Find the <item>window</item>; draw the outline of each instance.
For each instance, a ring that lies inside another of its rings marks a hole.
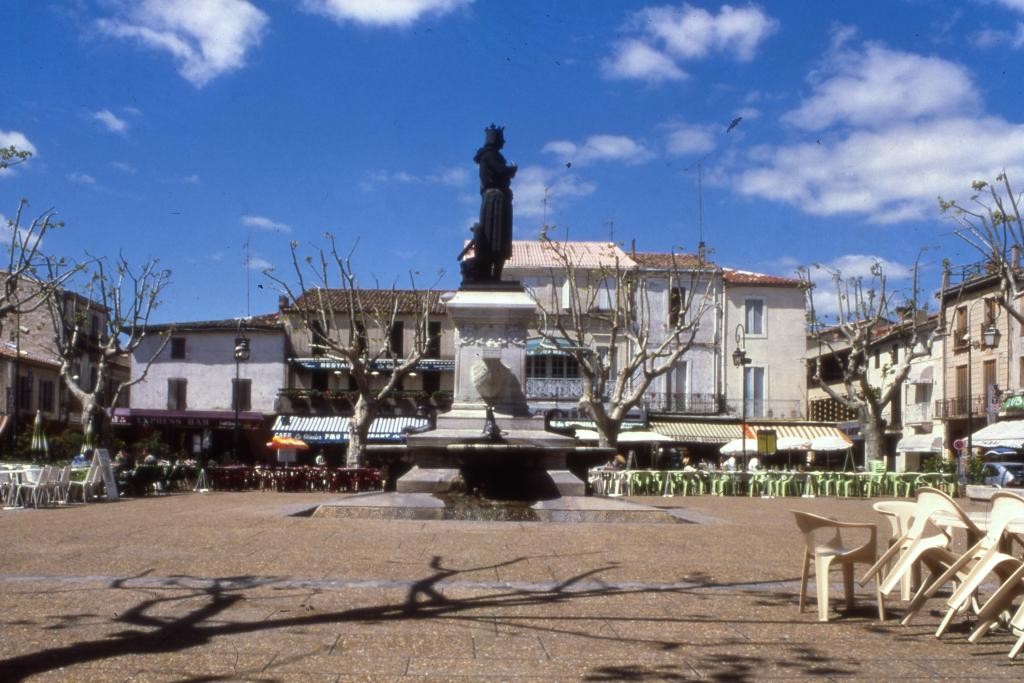
[[[745,332],[749,335],[764,335],[764,304],[763,300],[757,299],[747,299],[745,302]]]
[[[956,367],[955,373],[955,394],[957,399],[966,400],[967,395],[968,369],[966,365]]]
[[[89,338],[94,342],[98,341],[100,333],[100,325],[99,316],[95,314],[91,316],[90,323]]]
[[[392,353],[398,357],[403,357],[404,353],[404,323],[401,321],[395,321],[390,330],[389,340]]]
[[[320,320],[313,320],[309,322],[310,334],[310,345],[311,355],[315,357],[323,356],[327,350],[327,332],[324,326]]]
[[[182,337],[172,337],[170,344],[171,348],[171,359],[186,359],[186,338]]]
[[[983,395],[987,397],[991,387],[997,383],[996,374],[997,368],[995,359],[983,361],[983,381],[982,385]]]
[[[526,359],[526,376],[529,378],[536,378],[544,376],[545,369],[545,358],[542,356],[528,355]],[[1022,363],[1024,363],[1024,358],[1022,358]]]
[[[327,391],[329,388],[329,379],[330,375],[329,371],[317,370],[312,371],[311,384],[311,388],[316,391]]]
[[[440,373],[436,372],[424,372],[422,375],[422,389],[429,396],[440,390],[441,383],[440,378]]]
[[[685,288],[675,287],[671,289],[669,296],[669,328],[675,328],[685,324],[685,316],[686,292]]]
[[[39,380],[39,409],[45,412],[53,412],[54,408],[54,389],[55,385],[53,381],[47,380]]]
[[[187,380],[179,378],[168,378],[168,410],[187,410]]]
[[[968,319],[968,311],[967,306],[961,306],[956,309],[956,321],[954,341],[954,349],[965,349],[967,345]]]
[[[746,389],[746,398],[747,402],[746,411],[748,417],[763,417],[765,410],[765,369],[762,367],[746,367],[744,373]]]
[[[251,379],[232,379],[232,410],[245,411],[251,410]]]
[[[18,388],[18,408],[21,410],[32,410],[33,379],[31,375],[19,377]]]
[[[428,334],[427,357],[433,359],[437,359],[441,358],[441,348],[442,326],[441,322],[428,322]]]
[[[566,368],[565,357],[560,355],[549,355],[550,371],[549,376],[555,378],[561,378],[565,377]]]
[[[367,348],[368,344],[365,326],[362,322],[354,322],[350,331],[350,344],[356,347],[361,352]]]
[[[898,427],[902,425],[902,387],[896,386],[890,402],[889,426]]]
[[[880,351],[876,348],[873,353],[873,360],[874,368],[877,369],[880,367]]]

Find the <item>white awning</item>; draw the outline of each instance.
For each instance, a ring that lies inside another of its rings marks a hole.
[[[672,439],[656,432],[644,430],[621,431],[616,442],[620,444],[637,443],[649,443],[670,442]],[[584,429],[577,429],[575,433],[576,438],[581,441],[599,441],[599,436],[597,431]]]
[[[940,453],[942,450],[942,436],[933,434],[913,434],[904,437],[897,443],[896,450],[900,452],[925,453]]]
[[[971,440],[974,447],[988,448],[1003,447],[1018,449],[1024,448],[1024,420],[1009,420],[989,425],[974,433]]]
[[[333,416],[308,416],[280,415],[271,429],[274,435],[298,438],[310,444],[347,443],[349,417]],[[376,443],[404,443],[406,434],[405,428],[425,428],[430,422],[424,418],[400,416],[396,417],[378,417],[373,420],[368,435],[368,441]]]
[[[907,378],[907,382],[911,384],[929,384],[933,383],[934,371],[934,365],[931,363],[919,363],[912,366]]]

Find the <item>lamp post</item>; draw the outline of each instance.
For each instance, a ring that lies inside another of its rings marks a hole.
[[[972,385],[972,349],[976,343],[971,339],[970,331],[968,331],[967,342],[967,449],[967,458],[973,457],[973,408]],[[981,339],[977,342],[979,349],[992,348],[998,345],[1001,333],[993,320],[982,330]],[[968,324],[970,324],[970,308],[983,299],[976,299],[968,310]]]
[[[239,336],[234,339],[234,356],[236,367],[236,374],[233,388],[234,426],[232,459],[237,462],[237,458],[240,426],[239,422],[240,400],[240,366],[241,362],[249,360],[251,354],[250,347],[250,341],[245,335],[244,328],[239,328]]]
[[[747,386],[745,372],[745,367],[751,363],[751,359],[747,357],[745,349],[745,340],[746,332],[744,324],[739,324],[735,329],[735,341],[736,347],[732,355],[733,364],[741,369],[742,400],[741,411],[741,430],[742,448],[744,460],[744,470],[747,470],[746,430]]]

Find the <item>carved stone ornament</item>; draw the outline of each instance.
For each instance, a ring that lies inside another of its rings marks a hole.
[[[489,404],[493,403],[500,395],[510,374],[509,369],[497,358],[479,358],[470,369],[470,377],[479,394],[484,401]]]
[[[508,333],[507,329],[492,325],[469,325],[459,330],[457,345],[461,347],[501,348],[508,347],[525,347],[526,341],[525,335],[521,333],[515,334]]]

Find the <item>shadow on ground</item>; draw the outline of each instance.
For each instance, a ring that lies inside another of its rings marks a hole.
[[[805,645],[791,646],[781,653],[776,644],[764,643],[765,655],[738,655],[730,646],[755,644],[740,634],[694,653],[693,642],[630,636],[628,626],[618,630],[624,633],[593,632],[593,618],[573,617],[571,609],[553,616],[521,617],[523,606],[556,606],[616,596],[675,593],[692,595],[696,601],[710,600],[709,591],[743,591],[739,584],[717,583],[707,576],[690,576],[684,588],[605,586],[599,577],[613,566],[590,569],[548,589],[501,588],[475,597],[454,598],[444,595],[445,584],[464,574],[507,567],[533,558],[519,558],[493,565],[461,570],[445,568],[443,558],[435,556],[429,564],[430,574],[412,584],[402,601],[323,613],[304,612],[261,621],[232,621],[224,612],[244,598],[244,591],[273,584],[267,577],[240,576],[212,579],[178,576],[157,583],[151,594],[114,618],[122,630],[102,637],[0,660],[0,680],[19,681],[33,675],[121,656],[180,652],[208,644],[213,638],[328,624],[408,622],[420,620],[454,620],[503,625],[520,632],[547,633],[592,639],[596,648],[621,648],[623,662],[644,657],[629,646],[639,644],[650,650],[681,653],[678,663],[596,665],[583,678],[594,681],[694,680],[698,678],[737,681],[756,680],[765,666],[782,667],[786,676],[853,676],[858,672],[835,665],[833,656]],[[721,623],[789,624],[793,621],[719,619],[710,610],[697,615],[671,616],[609,615],[600,617],[610,622],[642,622],[669,627]],[[776,606],[794,603],[794,595],[761,591],[755,598]],[[116,579],[104,587],[108,590],[139,590],[131,582],[146,578],[147,573]],[[61,629],[94,615],[61,616],[51,629]],[[238,673],[227,676],[207,676],[185,679],[196,682],[237,678]],[[245,675],[254,680],[278,680],[271,674],[250,671]],[[188,610],[171,616],[164,613],[169,606]]]

